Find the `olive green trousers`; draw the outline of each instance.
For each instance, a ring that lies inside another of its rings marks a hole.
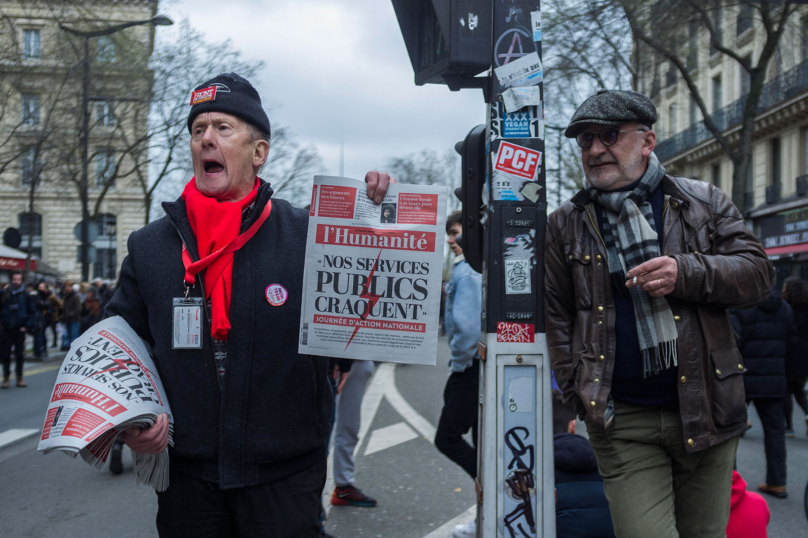
[[[678,407],[665,409],[634,406],[615,402],[615,427],[608,441],[592,427],[588,427],[590,441],[595,451],[617,538],[725,538],[730,509],[732,474],[739,437],[735,437],[705,450],[687,454]]]

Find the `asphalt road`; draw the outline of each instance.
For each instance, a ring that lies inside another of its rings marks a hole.
[[[336,537],[431,538],[449,537],[452,526],[473,518],[474,494],[472,479],[437,451],[429,439],[441,413],[443,387],[448,376],[446,340],[441,339],[437,367],[379,365],[366,394],[366,420],[372,416],[357,452],[356,485],[380,501],[376,508],[330,507],[326,529]],[[136,485],[127,449],[124,453],[125,474],[118,476],[93,469],[83,462],[57,453],[45,456],[36,452],[36,437],[0,450],[0,537],[155,537],[156,494],[149,488]],[[802,507],[803,493],[808,477],[808,438],[802,421],[796,419],[798,437],[788,440],[789,499],[781,500],[766,497],[773,515],[768,536],[775,538],[808,538],[808,522]],[[49,394],[55,381],[55,363],[37,363],[28,366],[28,388],[0,391],[0,435],[11,429],[40,429]],[[765,478],[765,459],[761,427],[754,409],[749,413],[754,426],[740,442],[737,464],[752,490]]]

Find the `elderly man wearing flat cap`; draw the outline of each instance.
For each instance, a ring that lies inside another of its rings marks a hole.
[[[162,204],[167,215],[130,235],[127,256],[122,263],[118,290],[106,308],[106,316],[121,315],[143,339],[148,340],[174,416],[174,446],[170,448],[170,485],[158,495],[157,527],[160,537],[250,537],[299,538],[320,536],[320,498],[326,475],[325,443],[334,399],[327,378],[328,359],[297,354],[308,212],[272,197],[273,189],[256,175],[267,158],[270,141],[270,124],[257,92],[246,79],[228,72],[201,84],[192,94],[188,122],[194,177],[188,182],[180,199]],[[127,430],[124,440],[135,453],[160,454],[168,445],[168,419],[162,414],[152,428]],[[368,195],[380,204],[390,181],[388,174],[371,172],[366,177]]]
[[[656,110],[649,98],[633,91],[601,91],[586,100],[575,113],[564,135],[577,140],[588,185],[548,217],[545,244],[545,299],[546,333],[552,365],[566,404],[573,407],[586,424],[604,482],[616,533],[619,538],[725,537],[729,515],[733,464],[739,435],[747,428],[742,361],[726,309],[751,307],[764,301],[771,289],[774,269],[738,210],[720,189],[704,182],[668,175],[654,153]]]

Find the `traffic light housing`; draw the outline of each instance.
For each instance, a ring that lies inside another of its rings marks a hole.
[[[465,260],[475,271],[482,273],[484,256],[483,251],[483,230],[482,219],[484,212],[484,206],[482,196],[485,183],[486,170],[485,145],[486,125],[482,124],[473,128],[468,134],[464,140],[457,143],[454,148],[461,156],[461,186],[455,192],[462,205],[462,220],[463,252]]]
[[[391,0],[415,74],[415,83],[420,86],[428,83],[447,84],[451,90],[458,90],[463,87],[482,87],[479,82],[471,80],[478,74],[488,70],[491,63],[492,29],[492,12],[490,0]]]

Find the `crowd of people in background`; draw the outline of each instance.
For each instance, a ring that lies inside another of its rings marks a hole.
[[[74,340],[90,327],[103,318],[103,308],[115,292],[115,284],[98,278],[91,283],[86,282],[76,283],[70,280],[62,281],[24,281],[23,272],[13,272],[8,282],[0,286],[0,356],[3,366],[3,380],[1,388],[10,388],[11,358],[15,359],[16,387],[26,387],[23,377],[23,368],[27,348],[26,337],[30,335],[32,340],[32,358],[37,361],[48,358],[49,350],[67,351]]]

